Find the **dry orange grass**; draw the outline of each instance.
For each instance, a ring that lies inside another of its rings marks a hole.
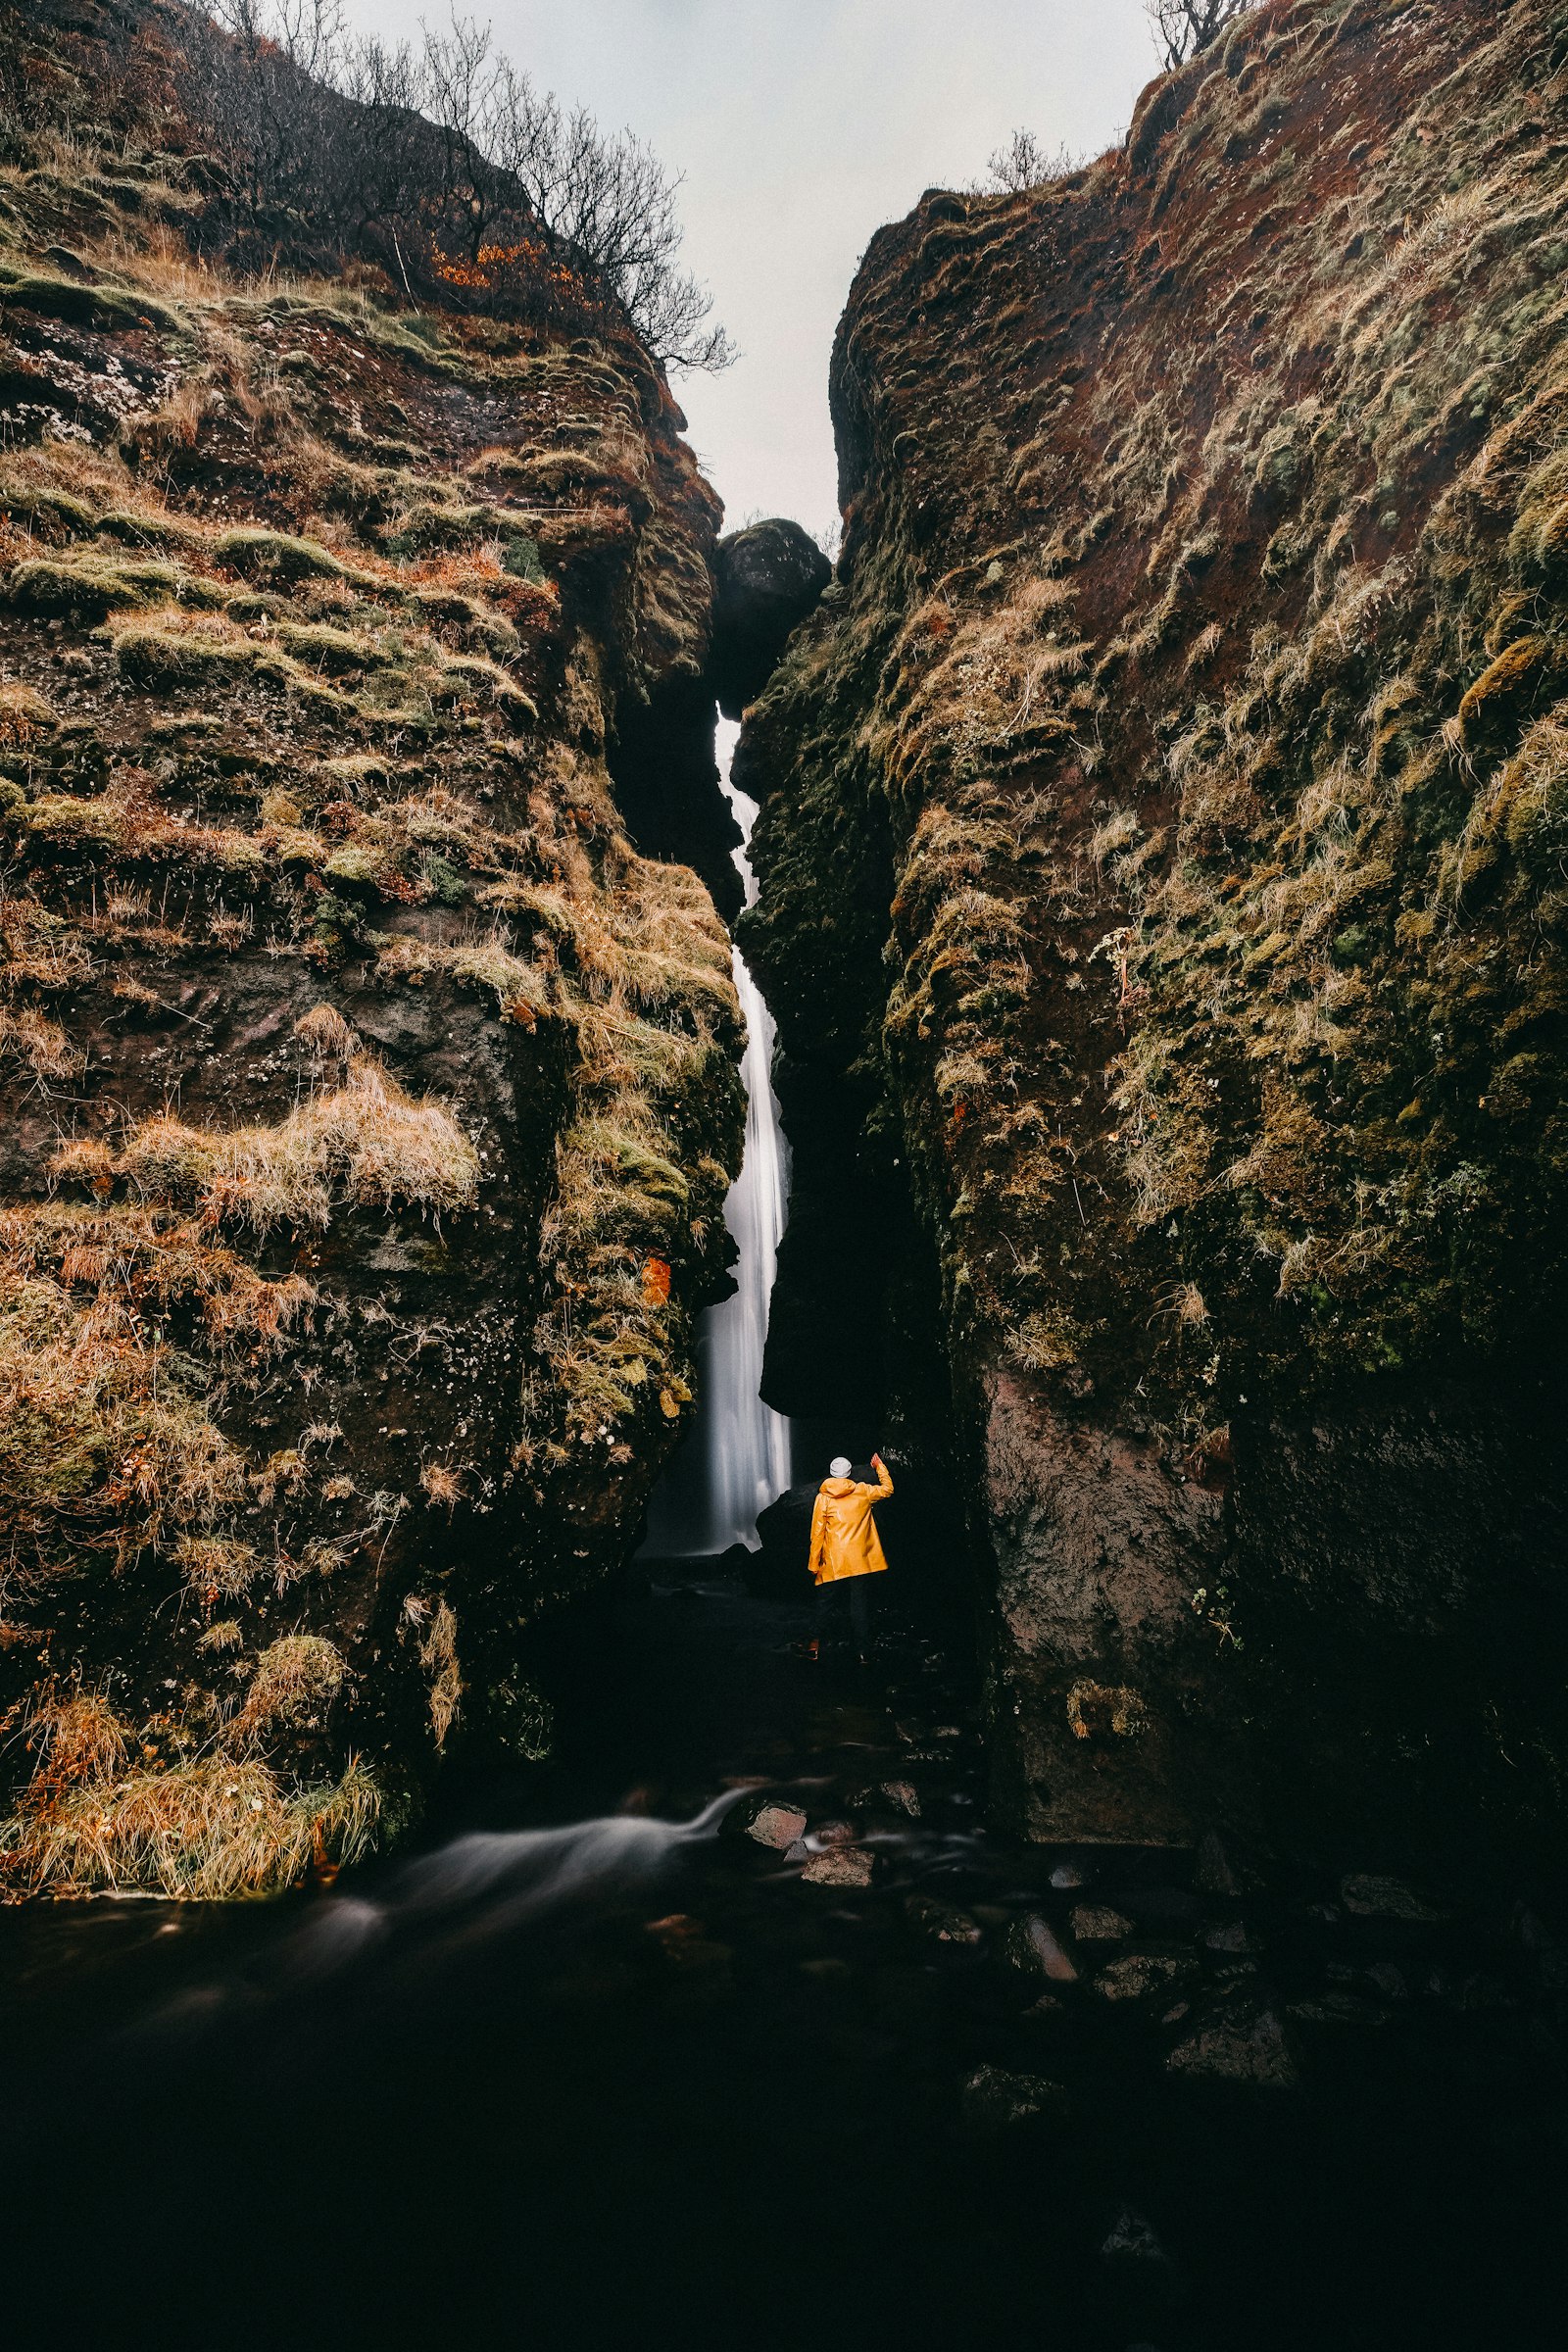
[[[306,1101],[279,1125],[217,1131],[194,1128],[168,1114],[133,1127],[115,1165],[145,1200],[192,1201],[209,1224],[232,1221],[261,1234],[279,1225],[325,1228],[335,1193],[363,1205],[388,1207],[400,1201],[436,1216],[470,1206],[477,1198],[479,1163],[475,1148],[446,1108],[432,1100],[415,1102],[369,1055],[354,1054],[343,1086]]]

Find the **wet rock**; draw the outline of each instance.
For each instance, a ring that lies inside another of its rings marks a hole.
[[[1074,1940],[1081,1942],[1108,1942],[1121,1940],[1133,1932],[1133,1923],[1117,1911],[1104,1906],[1077,1905],[1071,1913],[1070,1926]]]
[[[1280,2020],[1271,2010],[1226,2013],[1203,2024],[1167,2055],[1166,2070],[1179,2076],[1268,2088],[1294,2087],[1298,2078]]]
[[[1384,1961],[1372,1964],[1364,1973],[1370,1982],[1387,2000],[1398,2002],[1408,1998],[1408,1987],[1402,1972],[1391,1962]]]
[[[850,1846],[855,1844],[857,1833],[852,1823],[841,1819],[834,1819],[813,1826],[809,1835],[814,1847],[821,1848],[832,1846]]]
[[[1166,1991],[1191,1973],[1192,1963],[1174,1956],[1158,1954],[1133,1953],[1111,1963],[1093,1980],[1094,1988],[1102,1997],[1113,2002],[1142,1998],[1151,1993]]]
[[[803,1836],[807,1826],[807,1817],[804,1811],[796,1807],[769,1801],[761,1805],[745,1825],[745,1834],[760,1844],[782,1852]]]
[[[1066,2116],[1068,2104],[1066,2091],[1057,2083],[1034,2075],[1010,2072],[994,2066],[982,2066],[964,2081],[961,2095],[961,2111],[964,2125],[973,2132],[988,2133],[1011,2130],[1046,2118]]]
[[[1054,1867],[1050,1876],[1050,1884],[1054,1890],[1066,1891],[1082,1887],[1087,1882],[1085,1873],[1075,1862],[1063,1861]]]
[[[982,1928],[968,1913],[925,1896],[916,1895],[908,1898],[906,1904],[906,1917],[917,1931],[935,1940],[973,1945],[982,1941]]]
[[[776,665],[791,632],[815,607],[832,575],[831,564],[798,522],[770,517],[721,539],[714,553],[713,635],[710,668],[711,686],[726,715],[738,719],[746,704],[757,697]]]
[[[1004,1947],[1005,1957],[1013,1967],[1027,1974],[1043,1975],[1055,1982],[1068,1983],[1077,1981],[1078,1972],[1047,1921],[1038,1914],[1028,1914],[1012,1922],[1007,1931]]]
[[[1236,1920],[1215,1927],[1204,1936],[1205,1948],[1216,1954],[1242,1955],[1250,1952],[1253,1949],[1245,1922]]]
[[[1217,1896],[1234,1896],[1242,1893],[1242,1886],[1232,1867],[1224,1845],[1217,1833],[1211,1830],[1204,1833],[1198,1846],[1193,1886],[1200,1893]]]
[[[841,1887],[865,1887],[871,1884],[874,1858],[867,1850],[846,1845],[835,1845],[813,1855],[802,1872],[803,1883]]]
[[[1311,2025],[1363,2027],[1380,2026],[1389,2022],[1388,2011],[1348,1993],[1330,1992],[1287,2004],[1286,2014],[1292,2022]]]
[[[1373,1874],[1353,1874],[1341,1881],[1340,1893],[1347,1909],[1357,1916],[1384,1918],[1428,1925],[1441,1923],[1448,1915],[1407,1883],[1395,1877]]]
[[[1022,2014],[1018,2022],[1032,2026],[1058,2026],[1072,2014],[1066,2003],[1056,1994],[1043,1993]]]
[[[918,1795],[912,1784],[905,1780],[896,1780],[880,1783],[880,1792],[911,1818],[920,1818],[921,1809]]]

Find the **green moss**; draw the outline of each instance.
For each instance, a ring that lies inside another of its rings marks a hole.
[[[14,566],[7,583],[9,599],[19,612],[41,616],[79,615],[88,620],[102,620],[114,612],[152,607],[176,600],[210,608],[221,600],[211,586],[168,563],[157,561],[134,563],[83,555],[71,558],[27,560]]]
[[[248,641],[187,635],[150,626],[133,625],[119,632],[114,645],[117,664],[127,681],[151,691],[190,691],[232,685],[256,675],[266,661],[266,648]]]
[[[276,633],[278,643],[297,661],[335,675],[362,673],[372,668],[396,665],[399,658],[368,635],[322,623],[281,623]]]
[[[12,307],[80,325],[116,329],[151,326],[168,333],[179,332],[183,323],[178,314],[141,290],[102,284],[87,284],[35,271],[16,270],[0,263],[0,308]]]
[[[90,536],[99,526],[97,514],[87,503],[56,487],[15,482],[0,490],[0,510],[28,522],[35,529],[42,524],[44,536],[54,537],[56,530],[69,536]]]
[[[420,859],[419,870],[422,881],[441,904],[451,906],[462,905],[468,896],[469,885],[467,876],[439,854],[428,854]]]
[[[258,526],[247,526],[222,532],[212,545],[214,560],[251,579],[296,582],[313,578],[342,577],[349,567],[320,542]]]
[[[184,518],[167,512],[155,514],[126,509],[109,509],[98,518],[96,528],[103,534],[131,546],[189,548],[200,544],[201,534],[198,528]]]
[[[529,535],[513,532],[506,538],[502,558],[503,569],[539,587],[549,586],[549,579],[543,565],[538,541]]]

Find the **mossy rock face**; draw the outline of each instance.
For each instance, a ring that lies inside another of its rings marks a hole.
[[[632,845],[605,751],[622,729],[651,729],[670,791],[695,802],[711,791],[695,667],[708,637],[716,501],[701,480],[657,369],[620,330],[575,355],[554,331],[447,313],[416,319],[362,284],[257,287],[224,272],[235,226],[227,175],[199,163],[171,177],[161,150],[204,133],[169,120],[189,91],[125,78],[115,27],[95,9],[44,12],[39,144],[66,132],[82,152],[68,185],[23,122],[0,164],[0,306],[16,351],[3,372],[20,427],[0,457],[0,1522],[7,1564],[28,1551],[24,1641],[0,1641],[0,1715],[28,1729],[5,1753],[0,1891],[133,1890],[209,1900],[276,1890],[387,1838],[459,1742],[542,1754],[549,1713],[518,1670],[520,1623],[604,1581],[626,1557],[692,1390],[694,1323],[724,1281],[723,1199],[740,1160],[739,1021],[724,933],[694,875]],[[489,460],[514,451],[523,494],[566,505],[549,559]],[[37,248],[46,230],[123,257],[115,277]],[[558,414],[614,465],[559,461]],[[171,241],[188,234],[201,259],[175,275]],[[687,699],[679,726],[660,717],[672,679]]]
[[[897,1297],[923,1296],[997,1568],[996,1671],[1019,1674],[1018,1712],[994,1727],[1027,1827],[1067,1837],[1073,1802],[1126,1810],[1089,1834],[1119,1835],[1203,1783],[1201,1725],[1236,1724],[1257,1620],[1317,1572],[1254,1722],[1297,1711],[1288,1652],[1309,1617],[1322,1687],[1381,1609],[1386,1650],[1487,1647],[1491,1664],[1448,1723],[1365,1741],[1412,1803],[1410,1759],[1463,1740],[1489,1805],[1539,1811],[1568,1750],[1529,1668],[1523,1581],[1502,1642],[1488,1631],[1499,1514],[1516,1562],[1564,1501],[1560,1469],[1522,1468],[1500,1422],[1561,1393],[1568,1315],[1568,286],[1555,263],[1568,155],[1535,145],[1527,96],[1561,10],[1521,0],[1504,12],[1329,10],[1308,54],[1277,39],[1278,11],[1242,11],[1223,47],[1150,91],[1127,148],[1072,177],[964,203],[961,228],[929,198],[866,249],[835,346],[831,390],[847,521],[837,575],[747,712],[735,775],[762,804],[752,850],[761,889],[738,935],[780,1024],[785,1123],[854,1135],[855,1154],[798,1152],[791,1231],[853,1263],[907,1192],[923,1253]],[[1029,1681],[1042,1657],[1079,1655],[1095,1681],[1150,1683],[1150,1759],[1100,1794]],[[1384,1575],[1396,1529],[1376,1432],[1405,1412],[1453,1431],[1468,1522],[1419,1521],[1442,1570]],[[1265,1490],[1262,1445],[1281,1447],[1279,1572],[1261,1521],[1247,1576],[1225,1562],[1239,1498]],[[1363,1436],[1330,1506],[1302,1465],[1340,1414]],[[774,1333],[832,1314],[784,1246]],[[1487,1750],[1503,1721],[1540,1734],[1511,1796]],[[893,1340],[865,1383],[899,1396],[906,1375]]]

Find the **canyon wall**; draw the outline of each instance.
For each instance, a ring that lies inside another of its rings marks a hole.
[[[526,1676],[529,1625],[623,1559],[689,1405],[693,1317],[725,1284],[724,1200],[742,1146],[741,1029],[724,926],[698,876],[632,846],[612,774],[657,817],[671,801],[707,811],[711,864],[728,870],[705,686],[718,503],[698,474],[665,380],[628,330],[570,335],[411,307],[374,274],[235,280],[193,257],[223,176],[181,113],[177,21],[159,9],[80,6],[9,22],[29,101],[0,176],[0,1638],[15,1811],[0,1855],[13,1888],[144,1886],[211,1895],[280,1884],[385,1837],[456,1746],[543,1753],[549,1709]]]
[[[1384,1839],[1541,1837],[1556,1810],[1563,1755],[1564,850],[1568,785],[1568,11],[1543,0],[1305,0],[1263,7],[1144,96],[1122,149],[1020,193],[930,193],[864,255],[832,358],[845,535],[836,580],[747,721],[737,775],[764,804],[754,846],[762,898],[739,934],[781,1023],[780,1090],[798,1156],[766,1393],[784,1410],[818,1410],[824,1361],[843,1409],[886,1413],[915,1454],[956,1465],[978,1552],[997,1795],[1035,1837],[1187,1839],[1213,1821],[1280,1837],[1346,1824]],[[883,1315],[842,1328],[845,1267]]]

